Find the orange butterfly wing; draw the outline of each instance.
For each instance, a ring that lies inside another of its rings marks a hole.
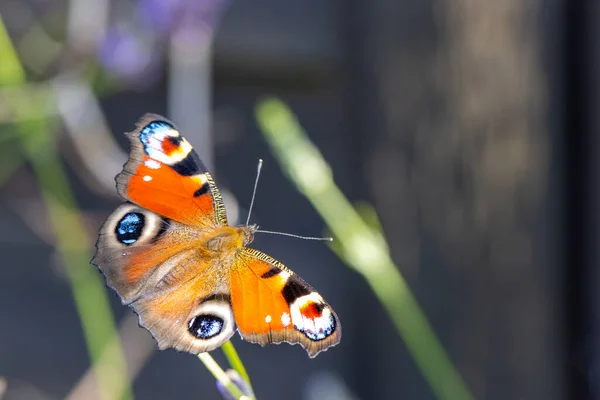
[[[330,347],[336,345],[341,340],[341,327],[338,317],[332,309],[314,289],[282,264],[260,251],[249,248],[244,248],[238,252],[238,257],[230,271],[230,284],[231,302],[238,329],[245,340],[263,345],[271,343],[287,342],[293,344],[299,343],[305,348],[311,358]]]
[[[160,116],[147,114],[138,122],[137,129],[127,135],[131,143],[130,158],[116,179],[118,192],[127,200],[110,215],[100,230],[96,253],[92,261],[104,274],[108,285],[116,291],[124,304],[129,304],[139,316],[141,326],[147,328],[156,339],[161,349],[172,347],[179,350],[197,353],[212,350],[234,335],[235,327],[228,294],[227,269],[214,254],[208,256],[202,249],[202,243],[218,229],[228,229],[225,211],[220,194],[210,175],[189,143],[169,121]]]
[[[220,226],[227,225],[226,211],[220,194],[211,176],[197,154],[189,143],[174,126],[171,122],[157,115],[147,114],[140,119],[134,131],[127,134],[131,144],[131,152],[130,157],[123,170],[116,178],[118,191],[121,196],[130,201],[172,220],[196,226]]]
[[[219,192],[210,175],[189,143],[170,122],[159,116],[148,114],[138,122],[136,130],[128,134],[131,144],[130,158],[116,179],[118,192],[128,201],[114,211],[101,228],[93,263],[98,266],[106,278],[108,286],[116,290],[125,304],[129,304],[139,316],[141,325],[150,331],[162,349],[170,347],[197,354],[218,347],[234,334],[236,322],[243,339],[260,344],[287,342],[304,346],[311,357],[338,343],[341,337],[341,327],[337,316],[319,294],[285,266],[259,251],[244,247],[251,239],[256,227],[231,227],[227,225],[225,209]]]

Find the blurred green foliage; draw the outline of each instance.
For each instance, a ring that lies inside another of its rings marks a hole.
[[[260,101],[256,109],[256,116],[260,127],[273,152],[285,172],[297,187],[309,200],[325,221],[336,239],[332,244],[332,248],[345,263],[363,276],[381,302],[424,376],[439,400],[472,400],[473,396],[452,364],[402,275],[390,257],[387,244],[373,208],[363,205],[359,207],[366,219],[353,207],[334,182],[331,169],[318,150],[311,142],[288,107],[278,99],[271,98]]]
[[[119,341],[115,323],[101,276],[93,268],[89,268],[91,241],[84,228],[62,164],[58,155],[53,135],[56,129],[55,118],[31,119],[16,123],[14,127],[17,132],[23,154],[32,166],[50,221],[56,239],[57,249],[63,259],[76,307],[84,333],[91,361],[97,376],[100,399],[133,398],[127,374],[126,364]],[[0,18],[0,52],[3,66],[0,70],[0,87],[18,86],[26,84],[26,74],[8,36],[2,20]],[[20,109],[17,101],[12,109],[17,115]]]
[[[56,134],[59,122],[51,85],[40,86],[33,96],[21,89],[29,84],[23,65],[0,18],[0,88],[10,95],[11,102],[6,105],[14,120],[14,134],[2,135],[0,143],[16,143],[16,151],[3,151],[0,160],[0,184],[25,162],[31,164],[56,241],[56,247],[62,258],[85,339],[92,366],[96,373],[100,399],[133,398],[127,367],[102,277],[89,263],[93,241],[86,232],[56,145]],[[309,140],[290,110],[278,99],[266,99],[257,105],[257,120],[273,152],[292,181],[317,209],[336,239],[331,248],[346,264],[363,276],[381,302],[436,396],[442,400],[469,400],[473,398],[442,347],[410,289],[390,257],[388,246],[375,212],[369,204],[353,206],[334,183],[332,171],[317,149]],[[79,70],[81,80],[86,78],[97,93],[113,90],[115,81],[92,59]],[[244,395],[208,353],[199,357],[217,380],[237,399]],[[222,348],[229,363],[250,386],[250,378],[232,344],[228,341]],[[56,47],[50,47],[40,56],[45,66],[60,53]],[[27,35],[22,41],[35,40]],[[29,35],[40,34],[34,28]]]

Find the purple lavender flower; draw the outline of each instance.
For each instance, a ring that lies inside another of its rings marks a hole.
[[[190,37],[197,41],[197,31],[210,37],[228,0],[138,0],[135,14],[128,25],[112,26],[98,45],[98,57],[100,62],[109,73],[118,78],[142,86],[148,86],[155,82],[159,75],[160,69],[160,62],[164,49],[165,39],[171,36],[185,43],[188,32],[195,32]]]
[[[210,32],[214,29],[227,2],[226,0],[139,0],[138,7],[139,16],[148,26],[159,31],[164,34],[176,34],[184,30],[190,29],[199,29]]]
[[[119,79],[125,80],[140,84],[146,84],[154,82],[158,74],[159,68],[158,64],[159,58],[157,54],[153,52],[151,44],[142,42],[143,37],[136,36],[130,29],[121,27],[114,27],[108,30],[105,36],[98,46],[98,56],[100,61],[106,70]]]
[[[226,372],[229,377],[236,387],[240,390],[242,394],[251,398],[255,396],[254,395],[252,389],[246,381],[234,370],[228,369]],[[220,381],[217,381],[216,384],[219,392],[224,400],[238,400],[231,395]]]

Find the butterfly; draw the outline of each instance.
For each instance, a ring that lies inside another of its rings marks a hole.
[[[303,345],[311,358],[340,342],[341,324],[335,312],[315,290],[283,264],[258,250],[248,247],[257,229],[256,225],[229,226],[221,195],[213,179],[193,148],[170,121],[158,115],[146,114],[138,122],[134,131],[126,134],[131,144],[130,157],[116,178],[118,192],[125,201],[112,213],[101,227],[92,264],[96,265],[104,275],[108,286],[116,291],[124,304],[132,307],[139,317],[139,324],[152,334],[161,350],[170,348],[194,354],[210,351],[222,345],[238,330],[244,340],[262,345],[285,342]]]

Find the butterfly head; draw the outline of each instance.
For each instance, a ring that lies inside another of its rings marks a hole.
[[[251,243],[253,242],[255,233],[258,229],[258,225],[254,224],[249,225],[240,227],[240,230],[243,236],[243,242],[244,246],[246,246]]]

